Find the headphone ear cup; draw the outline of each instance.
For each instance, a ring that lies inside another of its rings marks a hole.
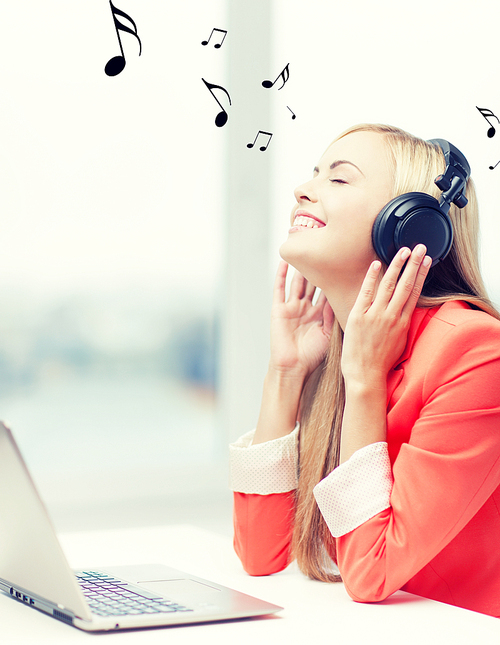
[[[427,253],[432,259],[433,266],[446,257],[451,247],[453,239],[453,231],[451,222],[448,216],[440,209],[438,200],[425,193],[414,192],[401,195],[390,201],[379,213],[374,223],[372,231],[372,242],[377,255],[388,265],[399,249],[405,246],[412,249],[419,243],[423,243],[427,249]]]
[[[386,204],[376,217],[372,230],[372,241],[376,254],[380,258],[388,265],[391,261],[397,252],[394,236],[396,225],[398,221],[394,214],[396,208],[398,204],[398,198],[395,198]]]

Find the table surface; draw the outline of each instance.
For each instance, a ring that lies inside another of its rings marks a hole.
[[[284,611],[273,616],[208,624],[172,627],[103,634],[88,634],[22,605],[5,594],[0,593],[0,642],[7,644],[46,644],[96,643],[95,639],[106,639],[115,644],[147,643],[191,644],[196,641],[205,644],[218,643],[259,644],[323,642],[358,644],[424,643],[428,645],[452,643],[457,645],[475,642],[485,645],[500,643],[500,623],[498,619],[400,592],[381,603],[367,604],[355,603],[348,596],[342,584],[329,584],[308,580],[293,564],[285,571],[268,577],[251,577],[246,574],[233,550],[231,538],[189,525],[69,533],[58,536],[72,568],[157,562],[181,569],[284,607]]]

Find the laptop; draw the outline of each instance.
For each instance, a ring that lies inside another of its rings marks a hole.
[[[152,564],[103,568],[74,571],[70,568],[57,537],[50,519],[10,430],[4,423],[0,421],[0,590],[28,606],[46,613],[66,623],[87,631],[101,631],[164,626],[216,621],[267,615],[280,611],[281,607],[163,565]]]

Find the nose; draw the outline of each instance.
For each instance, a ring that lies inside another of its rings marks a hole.
[[[308,201],[312,202],[317,201],[316,194],[314,188],[314,179],[312,179],[306,182],[295,188],[294,193],[297,202],[304,201]]]

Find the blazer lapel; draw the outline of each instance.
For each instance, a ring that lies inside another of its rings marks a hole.
[[[388,405],[396,389],[402,380],[404,373],[404,363],[411,355],[414,344],[430,320],[440,307],[432,308],[416,308],[412,317],[408,333],[406,346],[403,352],[391,370],[389,371],[387,379],[387,405]]]

